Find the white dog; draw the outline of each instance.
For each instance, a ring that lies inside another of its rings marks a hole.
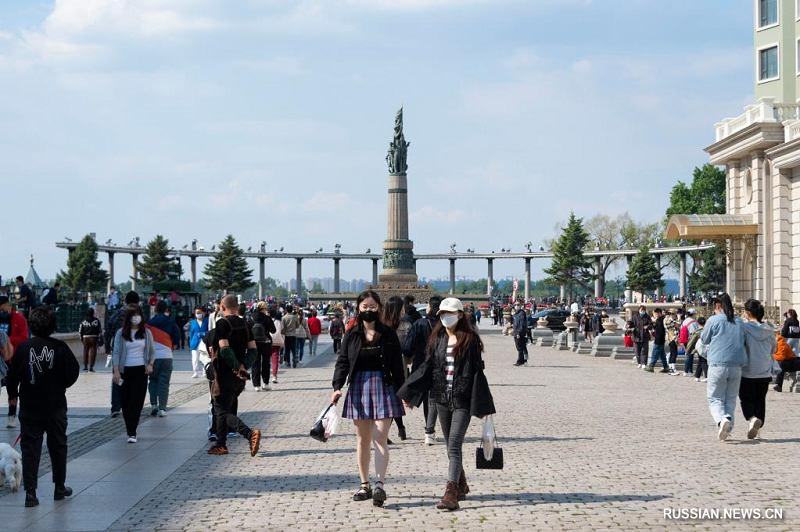
[[[5,443],[0,443],[0,477],[4,477],[8,486],[13,492],[17,492],[20,486],[22,475],[22,459],[20,453],[16,451],[13,447]]]

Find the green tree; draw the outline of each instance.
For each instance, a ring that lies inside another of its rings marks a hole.
[[[325,291],[322,286],[318,281],[315,281],[311,290],[312,295],[313,294],[323,294],[326,292]]]
[[[562,233],[554,242],[552,247],[553,257],[551,267],[544,270],[549,276],[546,281],[558,285],[565,284],[568,288],[570,301],[574,293],[575,284],[581,285],[584,289],[588,289],[588,285],[595,277],[591,270],[593,261],[589,258],[585,257],[584,253],[590,241],[589,237],[583,226],[583,220],[571,213],[567,224]]]
[[[155,282],[162,282],[167,280],[172,277],[180,278],[183,272],[179,262],[169,256],[170,249],[168,240],[161,235],[155,235],[157,236],[146,244],[146,251],[141,260],[137,264],[137,272],[142,283],[146,285],[151,285]]]
[[[234,292],[243,292],[254,285],[251,279],[253,271],[247,267],[247,261],[243,256],[243,252],[232,235],[228,235],[218,246],[218,251],[206,265],[203,271],[207,286],[215,291]]]
[[[650,254],[648,247],[641,247],[639,251],[634,257],[631,263],[627,278],[627,284],[629,288],[636,292],[644,294],[649,293],[664,285],[662,274],[657,267],[654,256]]]
[[[64,287],[73,292],[85,291],[90,292],[105,289],[108,278],[107,272],[101,268],[101,261],[97,259],[98,247],[92,235],[86,235],[69,255],[67,263],[67,272],[60,271],[57,275],[57,279]]]
[[[692,181],[690,186],[680,180],[673,188],[670,195],[670,205],[666,212],[667,217],[677,214],[724,214],[726,210],[726,198],[725,194],[726,182],[726,175],[724,171],[708,163],[694,169]]]
[[[726,272],[725,267],[725,251],[721,248],[716,246],[713,248],[702,251],[699,255],[698,267],[689,275],[689,282],[693,291],[703,293],[720,291],[724,289]]]

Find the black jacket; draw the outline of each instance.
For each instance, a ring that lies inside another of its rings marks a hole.
[[[424,362],[426,355],[426,349],[429,337],[435,325],[438,321],[436,318],[426,317],[420,319],[413,323],[407,334],[402,347],[403,355],[409,357],[413,357],[412,367],[411,372],[415,371]]]
[[[412,305],[406,305],[405,313],[408,317],[412,323],[417,323],[415,322],[422,318],[422,317],[418,310]]]
[[[666,341],[666,331],[664,323],[664,317],[662,316],[655,321],[654,330],[654,344],[660,345],[664,345]]]
[[[8,389],[16,391],[18,386],[22,412],[27,410],[48,411],[57,411],[67,407],[66,390],[77,381],[80,369],[77,360],[69,347],[63,341],[51,338],[33,337],[18,345],[14,356],[11,360],[6,381]]]
[[[800,323],[797,319],[791,318],[787,318],[784,323],[781,334],[784,338],[800,338]]]
[[[650,341],[650,335],[649,328],[651,327],[652,323],[650,316],[646,314],[643,316],[637,312],[632,318],[633,330],[633,341],[642,343]]]
[[[99,337],[101,332],[101,324],[99,319],[95,317],[90,320],[86,319],[82,322],[79,328],[79,334],[82,340],[84,336],[90,336]]]
[[[446,331],[442,331],[433,351],[429,353],[424,362],[408,379],[405,384],[397,393],[398,397],[418,407],[430,388],[432,388],[432,396],[436,402],[454,409],[469,409],[472,416],[480,417],[496,413],[492,396],[484,372],[484,366],[477,339],[471,345],[466,355],[455,362],[455,367],[452,390],[448,392],[446,377],[446,353],[448,340]]]
[[[272,344],[271,334],[276,332],[276,328],[274,320],[266,314],[262,312],[257,311],[252,313],[251,312],[248,322],[252,330],[254,340],[258,343]]]
[[[382,354],[383,378],[385,384],[393,384],[396,391],[401,388],[405,380],[404,371],[404,363],[400,343],[395,331],[378,322],[375,330],[380,334],[379,345]],[[355,325],[345,333],[336,363],[332,384],[334,390],[340,390],[346,383],[350,383],[361,347],[363,336],[359,325]]]

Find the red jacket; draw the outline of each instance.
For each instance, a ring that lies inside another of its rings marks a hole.
[[[310,317],[307,321],[309,332],[312,336],[316,336],[320,335],[322,327],[321,328],[321,323],[319,319],[315,317]]]
[[[23,315],[13,310],[11,311],[10,332],[9,339],[13,349],[15,349],[21,343],[28,340],[28,325],[26,320]]]

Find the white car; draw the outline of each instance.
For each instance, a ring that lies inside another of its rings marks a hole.
[[[317,317],[320,321],[321,325],[321,332],[325,333],[329,330],[330,326],[330,322],[334,316],[330,315],[320,315],[318,311]],[[311,311],[304,309],[303,312],[306,319],[310,318]]]

